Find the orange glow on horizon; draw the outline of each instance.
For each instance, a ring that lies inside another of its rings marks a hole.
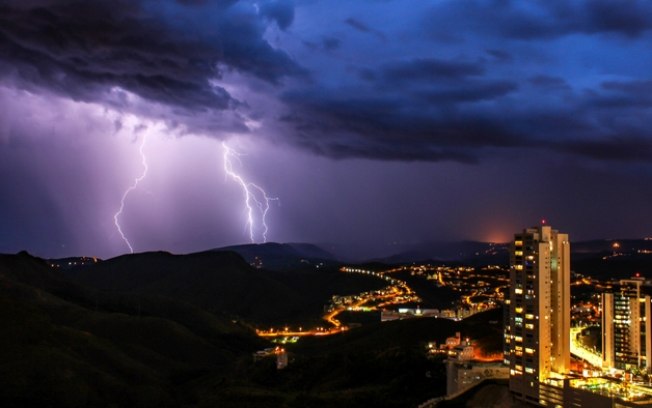
[[[490,228],[488,232],[484,234],[482,234],[480,239],[482,242],[497,243],[506,243],[510,241],[513,237],[513,233],[508,232],[503,230],[500,230],[496,228]]]

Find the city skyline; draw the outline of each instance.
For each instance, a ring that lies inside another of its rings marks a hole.
[[[645,216],[652,201],[652,135],[647,125],[652,114],[649,42],[652,38],[652,6],[639,0],[616,5],[608,1],[538,1],[526,3],[503,1],[380,2],[272,1],[116,1],[33,0],[0,4],[0,254],[25,250],[43,257],[83,255],[110,257],[125,253],[161,250],[184,253],[249,242],[306,242],[344,247],[359,257],[389,255],[417,243],[457,240],[509,242],[513,232],[544,218],[568,231],[576,242],[596,238],[640,238],[651,235],[652,219]],[[249,227],[248,220],[259,224],[263,215],[247,213],[242,185],[259,185],[271,199],[266,215],[269,229]],[[245,184],[227,174],[227,156]],[[238,155],[225,155],[226,146]],[[137,187],[125,194],[138,178]]]

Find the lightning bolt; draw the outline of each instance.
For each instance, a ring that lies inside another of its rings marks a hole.
[[[130,242],[124,233],[119,222],[119,218],[122,213],[124,209],[126,200],[128,196],[132,191],[136,189],[139,183],[146,177],[148,170],[148,166],[146,156],[144,152],[144,148],[146,143],[146,135],[144,135],[141,143],[139,149],[143,170],[141,175],[135,178],[133,183],[127,188],[123,194],[121,199],[121,203],[118,211],[114,215],[114,223],[120,235],[125,243],[128,247],[131,253],[134,253],[134,250]]]
[[[249,232],[250,242],[255,243],[257,230],[260,230],[260,234],[263,243],[267,242],[267,234],[269,230],[268,226],[266,222],[266,217],[269,210],[271,201],[278,201],[278,198],[268,196],[265,190],[257,184],[248,181],[235,171],[233,165],[234,160],[241,164],[240,158],[241,154],[228,146],[226,142],[222,142],[224,171],[228,177],[232,178],[237,183],[241,186],[244,196],[244,202],[247,215],[247,219],[245,227]],[[256,229],[256,211],[260,219],[260,227]]]

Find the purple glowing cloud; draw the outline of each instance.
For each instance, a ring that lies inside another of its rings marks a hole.
[[[635,0],[615,8],[608,1],[539,1],[527,3],[474,0],[463,6],[454,0],[406,6],[406,1],[376,2],[274,1],[33,0],[0,4],[0,215],[0,253],[28,249],[47,256],[79,254],[115,255],[126,249],[113,220],[125,190],[143,170],[138,144],[146,133],[148,174],[129,195],[118,221],[137,250],[193,251],[251,240],[243,228],[242,189],[214,171],[223,165],[222,140],[245,153],[244,175],[283,199],[283,206],[270,213],[269,240],[364,244],[367,250],[383,251],[397,243],[467,238],[496,239],[545,215],[580,237],[644,235],[652,226],[642,215],[650,201],[652,152],[649,43],[652,37],[651,5]]]

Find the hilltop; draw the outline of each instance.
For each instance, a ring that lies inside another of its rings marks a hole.
[[[197,379],[211,373],[229,370],[240,360],[264,344],[246,328],[191,305],[155,296],[110,295],[86,288],[68,280],[42,260],[21,252],[17,255],[0,255],[0,346],[0,376],[4,385],[0,388],[0,399],[5,407],[17,406],[180,406],[194,399],[187,389]]]
[[[262,244],[250,244],[231,246],[215,249],[212,251],[229,251],[236,252],[249,263],[253,265],[258,261],[263,268],[270,270],[309,269],[308,266],[323,267],[321,266],[337,263],[335,256],[316,245],[304,243],[266,243]]]
[[[243,319],[256,325],[285,324],[290,322],[319,321],[323,308],[334,294],[351,294],[383,287],[384,283],[376,278],[340,273],[336,267],[325,267],[317,269],[311,265],[306,265],[302,269],[272,270],[254,268],[235,252],[214,250],[194,254],[176,255],[164,252],[155,252],[127,255],[88,265],[81,266],[64,271],[68,278],[103,291],[134,294],[157,295],[191,303],[208,311],[226,314],[235,319]]]

